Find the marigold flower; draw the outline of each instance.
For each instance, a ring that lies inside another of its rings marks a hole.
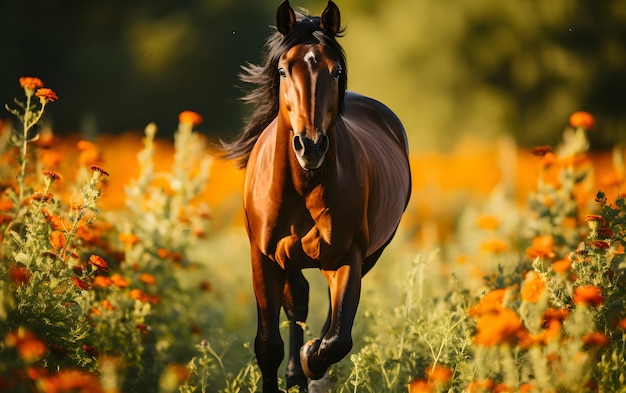
[[[34,90],[38,88],[43,88],[44,84],[41,79],[40,79],[36,77],[20,77],[19,79],[19,83],[22,88],[35,91]]]
[[[99,166],[93,165],[95,166],[91,166],[91,169],[96,172],[97,172],[101,173],[99,174],[105,176],[109,176],[109,173]]]
[[[578,305],[585,304],[594,307],[604,304],[605,300],[604,296],[602,294],[602,289],[598,287],[589,285],[590,286],[581,286],[576,288],[574,294],[573,301]]]
[[[113,281],[110,277],[104,276],[95,276],[92,282],[92,286],[95,288],[105,288],[115,284],[114,283]]]
[[[91,255],[89,258],[88,262],[96,267],[100,270],[104,272],[108,272],[108,267],[109,269],[108,263],[101,257],[97,255]]]
[[[18,286],[26,283],[30,280],[31,276],[30,272],[27,268],[23,266],[14,265],[9,268],[9,279]]]
[[[43,176],[49,179],[53,182],[59,180],[61,180],[61,176],[56,173],[52,171],[46,170],[45,169],[42,173]]]
[[[593,130],[595,127],[595,120],[592,114],[588,112],[584,111],[577,111],[572,114],[569,119],[570,125],[575,128],[581,127],[586,130]]]
[[[7,341],[9,345],[17,348],[18,356],[24,361],[31,363],[36,361],[43,357],[47,351],[47,346],[33,333],[22,327],[19,327],[16,331],[10,332],[7,337]]]
[[[554,240],[552,236],[548,235],[542,235],[534,238],[530,247],[526,250],[526,254],[529,258],[533,259],[540,258],[552,258],[556,255],[553,250],[554,244]]]
[[[138,236],[132,233],[121,233],[118,235],[118,239],[120,242],[129,246],[132,246],[138,243],[139,243],[140,240]]]
[[[591,241],[590,244],[593,248],[599,249],[603,249],[605,250],[610,248],[610,243],[606,241]]]
[[[453,373],[452,369],[448,367],[443,365],[438,364],[426,368],[426,375],[429,381],[436,383],[445,383],[451,380]]]
[[[553,262],[551,266],[553,271],[557,272],[558,273],[565,273],[569,271],[571,266],[571,262],[568,257],[564,259]]]
[[[468,311],[468,315],[473,316],[479,316],[484,315],[491,312],[496,312],[504,308],[503,302],[509,288],[504,288],[502,289],[496,289],[492,290],[483,296],[477,304],[471,307]]]
[[[61,369],[58,373],[47,378],[42,381],[43,391],[47,393],[83,392],[98,393],[103,393],[104,391],[98,377],[85,371],[69,369]]]
[[[146,273],[141,273],[139,277],[139,280],[148,285],[152,285],[156,284],[156,279],[152,274]]]
[[[434,392],[434,385],[430,382],[423,379],[417,379],[410,382],[408,387],[409,393],[430,393]]]
[[[504,308],[496,312],[483,315],[477,320],[477,332],[474,338],[474,344],[482,346],[494,346],[503,343],[514,343],[525,339],[528,334],[524,328],[521,319],[517,313],[510,309]]]
[[[538,274],[531,270],[527,275],[522,286],[521,292],[521,296],[522,300],[527,302],[534,303],[538,302],[541,298],[546,288],[546,284],[543,278]]]
[[[600,348],[609,345],[609,340],[606,335],[600,332],[592,332],[582,337],[583,344],[588,347],[596,347]]]
[[[537,146],[532,148],[531,153],[532,155],[540,157],[544,157],[545,155],[549,153],[553,153],[553,151],[552,147],[548,146]]]
[[[88,290],[89,288],[88,284],[76,277],[72,276],[71,278],[75,286],[79,288],[84,290]]]
[[[126,279],[120,274],[119,273],[115,273],[110,277],[113,283],[113,284],[119,288],[124,288],[128,287],[128,283]]]
[[[34,95],[40,98],[42,105],[51,102],[58,100],[58,97],[54,91],[48,88],[39,88]]]
[[[500,239],[495,238],[493,239],[487,239],[481,242],[480,247],[481,251],[496,254],[502,253],[508,250],[508,243]]]
[[[132,289],[129,294],[129,296],[133,299],[138,300],[145,303],[150,303],[154,305],[158,304],[160,300],[158,296],[154,296],[146,293],[139,289]]]
[[[0,199],[0,211],[8,211],[13,209],[13,203],[11,200],[7,199]]]
[[[197,126],[201,124],[203,121],[203,119],[201,115],[197,113],[192,111],[187,110],[182,112],[179,115],[179,122],[182,123],[189,124],[193,126]]]
[[[50,233],[49,237],[49,241],[52,247],[56,249],[60,249],[65,247],[66,245],[66,238],[64,233],[60,231],[56,230],[54,230]]]
[[[476,221],[476,225],[480,228],[490,230],[494,230],[498,228],[499,224],[499,220],[495,217],[491,215],[487,215],[485,214],[480,216],[479,216]]]
[[[116,307],[113,305],[109,299],[103,299],[101,303],[102,303],[103,308],[111,310],[115,310]]]

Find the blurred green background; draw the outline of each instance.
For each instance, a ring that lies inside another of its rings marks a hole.
[[[445,148],[466,134],[489,138],[510,132],[523,147],[557,142],[571,112],[586,109],[596,115],[598,132],[592,135],[593,147],[602,148],[626,139],[626,0],[384,0],[338,1],[347,35],[340,40],[348,55],[349,88],[383,101],[396,111],[406,125],[414,149]],[[237,76],[241,64],[262,61],[263,44],[270,31],[278,1],[236,0],[141,1],[97,0],[74,2],[52,0],[0,1],[0,98],[4,103],[21,94],[17,79],[21,76],[38,76],[61,97],[47,113],[57,133],[79,132],[90,135],[142,129],[148,122],[155,121],[163,134],[175,130],[178,112],[187,109],[201,113],[206,121],[200,128],[209,136],[233,137],[241,127],[249,109],[237,101],[243,92]],[[305,7],[318,16],[325,7],[326,1],[292,0],[291,5]]]

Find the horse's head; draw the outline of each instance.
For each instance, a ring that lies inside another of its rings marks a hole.
[[[310,34],[297,41],[282,54],[278,62],[277,72],[279,76],[279,116],[283,124],[289,125],[292,133],[291,146],[300,166],[307,171],[318,169],[322,166],[331,143],[328,132],[332,129],[341,107],[345,90],[345,62],[342,51],[337,52],[336,43],[333,38],[340,32],[340,14],[338,8],[331,0],[320,18],[306,18],[299,21],[287,0],[279,6],[277,13],[277,28],[286,40],[299,29],[309,30]]]

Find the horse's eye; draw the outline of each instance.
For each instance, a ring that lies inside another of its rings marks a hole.
[[[332,72],[331,75],[333,79],[338,80],[340,76],[342,73],[342,68],[339,64]]]
[[[279,68],[278,71],[279,76],[283,79],[284,79],[288,76],[287,75],[284,69],[283,68]]]

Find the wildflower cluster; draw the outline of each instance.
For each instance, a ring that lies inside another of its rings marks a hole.
[[[8,109],[22,124],[21,132],[11,131],[11,138],[3,138],[1,152],[6,155],[18,154],[17,183],[3,176],[0,198],[0,259],[0,390],[20,392],[119,391],[173,391],[188,378],[183,363],[193,355],[193,336],[199,341],[201,332],[195,319],[191,298],[182,294],[176,271],[191,265],[186,252],[195,239],[206,234],[207,208],[192,201],[206,181],[208,162],[203,156],[203,146],[189,124],[181,122],[176,148],[175,171],[163,183],[156,180],[151,170],[149,150],[155,133],[147,133],[145,150],[140,155],[142,170],[137,181],[128,188],[128,203],[133,207],[124,212],[99,212],[98,204],[106,188],[109,175],[97,144],[85,141],[77,142],[78,160],[74,186],[70,176],[59,175],[58,159],[41,159],[53,156],[51,146],[36,145],[38,124],[47,105],[58,97],[37,78],[21,78],[20,83],[25,91],[26,103],[15,101],[20,109]],[[162,379],[167,370],[176,370],[174,379]],[[31,174],[34,170],[40,173],[36,180]],[[199,169],[195,166],[201,161],[206,162]],[[39,97],[39,105],[30,101]],[[176,340],[185,336],[192,340]]]

